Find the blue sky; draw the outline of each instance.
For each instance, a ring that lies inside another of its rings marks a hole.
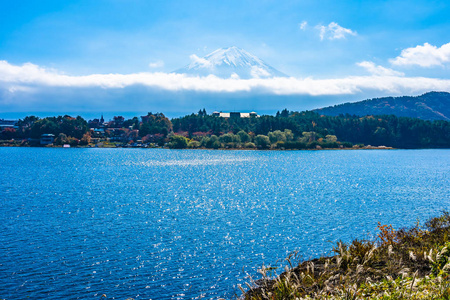
[[[183,113],[194,111],[205,106],[209,109],[257,109],[270,111],[286,107],[298,110],[386,95],[419,94],[431,89],[450,91],[450,5],[449,1],[210,1],[135,1],[131,0],[49,1],[2,1],[0,6],[0,112],[9,113],[31,112],[98,111],[133,111],[157,110]],[[236,45],[257,56],[272,66],[296,79],[289,82],[263,82],[243,83],[246,87],[233,87],[234,82],[188,82],[174,87],[173,83],[186,79],[168,77],[167,74],[189,63],[191,54],[201,57],[216,49]],[[121,103],[128,100],[136,104],[134,108],[124,107]],[[97,78],[103,74],[116,74],[119,78]],[[374,88],[367,85],[376,75]],[[225,85],[230,85],[226,92],[219,88]],[[185,103],[193,98],[192,107]],[[262,103],[257,99],[272,99]],[[142,78],[137,74],[148,74]],[[26,64],[32,64],[31,71]],[[309,89],[300,85],[315,87]]]

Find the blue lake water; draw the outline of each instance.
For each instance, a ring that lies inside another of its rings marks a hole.
[[[239,292],[236,285],[248,281],[246,274],[257,276],[256,269],[263,264],[274,264],[296,249],[304,259],[329,254],[336,241],[373,237],[376,233],[377,222],[392,224],[395,228],[413,225],[450,208],[450,150],[292,151],[230,151],[139,149],[0,148],[0,297],[8,299],[99,299],[104,294],[110,299],[179,299],[231,297]]]

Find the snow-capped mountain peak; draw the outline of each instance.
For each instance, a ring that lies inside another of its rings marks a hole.
[[[239,67],[247,66],[260,65],[264,64],[260,59],[244,50],[234,46],[229,48],[222,48],[218,49],[204,57],[209,61],[216,66],[220,65],[225,64],[232,66]]]
[[[286,75],[263,62],[262,60],[244,50],[234,46],[227,48],[221,48],[216,50],[202,58],[195,55],[190,55],[191,63],[185,67],[174,72],[198,76],[203,76],[214,75],[223,78],[239,78],[243,79],[256,78],[286,77]]]

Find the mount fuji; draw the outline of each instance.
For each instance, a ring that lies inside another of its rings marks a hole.
[[[214,75],[221,78],[249,79],[258,78],[287,77],[287,75],[270,66],[257,57],[240,48],[234,46],[227,48],[220,48],[202,58],[192,55],[190,57],[192,61],[190,64],[183,68],[176,70],[175,73],[185,74],[193,76],[202,76]]]

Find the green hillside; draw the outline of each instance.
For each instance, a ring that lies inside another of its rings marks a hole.
[[[401,117],[419,118],[425,120],[450,120],[450,93],[444,92],[429,92],[422,95],[414,97],[413,96],[391,97],[376,98],[353,103],[347,103],[323,108],[315,110],[317,113],[330,116],[335,116],[348,114],[360,116],[373,115],[395,115]]]

